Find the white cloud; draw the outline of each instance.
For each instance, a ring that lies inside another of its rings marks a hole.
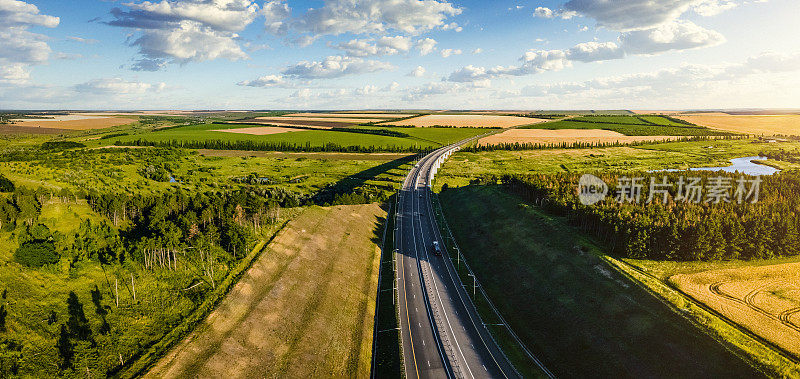
[[[425,68],[421,66],[418,66],[408,74],[407,75],[407,76],[414,77],[422,77],[426,73],[426,69]]]
[[[28,82],[30,78],[30,72],[25,64],[18,63],[13,63],[7,64],[0,65],[0,83],[7,83],[15,85],[20,85],[24,84]]]
[[[553,10],[549,8],[545,7],[537,7],[534,11],[533,15],[534,17],[550,19],[557,18],[568,20],[576,16],[577,16],[577,12],[568,10]]]
[[[479,48],[477,48],[472,51],[473,56],[474,55],[481,54],[483,51],[483,49]]]
[[[620,37],[620,41],[623,47],[628,54],[652,54],[672,50],[682,50],[713,46],[726,42],[724,36],[717,32],[703,28],[689,21],[684,21],[678,20],[671,23],[665,24],[653,29],[634,31],[623,33]]]
[[[355,94],[360,95],[368,95],[373,94],[378,92],[378,87],[373,85],[367,85],[361,88],[357,88],[354,92]]]
[[[445,31],[449,30],[453,30],[454,31],[459,32],[463,31],[463,28],[456,23],[454,22],[452,23],[443,25],[441,28],[441,29]]]
[[[434,51],[437,43],[438,42],[431,38],[424,38],[426,39],[421,39],[416,42],[416,47],[419,49],[420,55],[424,56],[429,54]]]
[[[452,73],[447,80],[458,82],[465,82],[505,76],[515,76],[528,75],[546,71],[557,71],[569,66],[574,62],[594,62],[621,59],[629,55],[650,55],[672,50],[683,50],[714,46],[724,42],[726,38],[717,32],[705,29],[689,21],[679,20],[646,30],[637,30],[621,33],[618,42],[601,42],[593,41],[578,44],[568,50],[528,51],[522,59],[525,64],[518,66],[488,68],[471,66],[465,67]]]
[[[675,21],[680,16],[692,8],[696,13],[706,16],[713,15],[736,6],[735,2],[731,0],[630,0],[620,1],[598,0],[571,0],[564,4],[565,9],[596,20],[600,26],[623,32],[628,31],[650,29]]]
[[[258,87],[262,88],[275,87],[289,87],[290,85],[286,79],[280,76],[276,75],[268,75],[260,77],[254,80],[244,81],[237,83],[237,85],[241,86]]]
[[[362,40],[356,39],[332,46],[345,52],[350,56],[360,57],[375,56],[394,55],[407,52],[411,49],[412,43],[410,37],[400,36],[391,37],[387,36],[383,36],[375,42],[373,39],[364,39]]]
[[[624,58],[624,51],[615,42],[607,42],[603,43],[597,42],[585,42],[577,45],[569,50],[567,54],[569,59],[575,61],[590,62]]]
[[[49,58],[52,50],[46,42],[47,37],[41,34],[29,32],[28,28],[38,26],[52,28],[58,26],[60,18],[41,14],[37,6],[22,1],[12,0],[0,0],[0,82],[18,85],[25,83],[30,79],[30,66],[45,63]]]
[[[114,8],[111,13],[114,19],[106,24],[114,26],[131,28],[138,32],[138,38],[133,39],[132,46],[138,46],[143,58],[149,60],[158,60],[181,63],[211,60],[222,58],[233,60],[246,59],[247,55],[238,44],[238,33],[254,21],[259,14],[259,6],[251,0],[163,0],[159,2],[124,3],[129,10]],[[280,5],[269,2],[270,11],[278,12]],[[146,65],[135,65],[134,68],[141,68]]]
[[[459,49],[441,49],[440,53],[442,57],[446,58],[452,55],[460,55],[464,52],[463,51]]]
[[[336,78],[344,76],[394,69],[395,67],[389,63],[372,60],[366,60],[358,58],[338,56],[330,56],[321,61],[303,61],[289,67],[282,72],[285,77],[289,77],[303,79],[319,79]]]
[[[25,28],[32,26],[40,26],[53,28],[59,25],[60,19],[49,15],[42,15],[36,5],[27,3],[23,1],[13,0],[0,0],[0,28],[20,27]]]
[[[389,30],[394,30],[411,34],[415,34],[443,26],[448,17],[460,14],[462,10],[445,1],[433,0],[325,0],[324,5],[319,8],[309,9],[303,16],[293,21],[292,27],[301,32],[306,32],[316,36],[325,35],[337,35],[350,32],[355,34],[383,32]]]
[[[119,78],[112,78],[108,79],[97,79],[74,86],[77,92],[104,95],[116,95],[141,94],[152,91],[160,91],[166,88],[166,84],[162,83],[152,84],[134,81],[129,81]]]
[[[396,54],[399,52],[408,52],[412,46],[412,42],[411,38],[403,36],[396,36],[392,37],[388,36],[383,36],[378,40],[377,45],[384,48],[389,49],[388,51],[392,54]]]
[[[566,67],[571,66],[571,62],[567,59],[567,53],[560,50],[532,50],[525,53],[520,60],[524,63],[519,66],[498,66],[491,68],[479,67],[471,65],[466,66],[450,74],[447,80],[453,82],[476,82],[506,76],[522,76],[535,74],[550,71],[559,71]]]
[[[650,72],[599,78],[583,82],[565,82],[542,85],[530,86],[523,89],[523,93],[527,96],[541,96],[566,95],[585,96],[590,93],[598,94],[602,91],[607,94],[633,93],[632,91],[643,93],[657,93],[663,96],[672,96],[677,93],[684,92],[691,96],[698,96],[693,90],[707,89],[712,92],[718,92],[719,83],[745,80],[750,76],[764,74],[773,74],[800,71],[800,53],[789,54],[769,53],[765,53],[749,58],[742,63],[714,65],[708,65],[686,64],[676,68],[666,69]]]
[[[714,16],[728,10],[736,8],[738,5],[736,2],[727,0],[708,0],[698,4],[693,7],[693,11],[699,15],[707,17]]]
[[[99,43],[99,41],[95,39],[88,39],[79,37],[71,36],[69,36],[65,37],[69,40],[80,43],[90,45]]]
[[[291,16],[291,10],[288,5],[281,0],[277,1],[271,1],[265,2],[261,10],[261,13],[265,19],[264,24],[267,31],[273,34],[285,34],[287,31],[287,27],[286,20]]]
[[[437,82],[431,82],[420,86],[408,88],[403,98],[406,101],[413,101],[422,100],[433,96],[450,94],[455,93],[464,94],[464,93],[488,87],[491,83],[487,80],[469,83],[463,83],[445,82],[441,81]]]

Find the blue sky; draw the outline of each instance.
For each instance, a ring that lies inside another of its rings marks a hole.
[[[276,1],[226,0],[0,0],[0,109],[490,109],[682,109],[759,107],[800,109],[800,27],[795,19],[800,13],[800,3],[795,0],[599,0],[538,1],[356,0]]]

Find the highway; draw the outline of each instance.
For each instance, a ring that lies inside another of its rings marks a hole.
[[[395,251],[398,305],[403,351],[403,364],[407,378],[516,378],[520,376],[494,341],[476,313],[468,292],[461,284],[452,262],[443,246],[443,256],[436,256],[432,249],[433,241],[443,241],[435,222],[428,184],[431,176],[438,166],[437,161],[456,149],[456,144],[435,151],[422,158],[406,178],[399,193],[395,234]]]

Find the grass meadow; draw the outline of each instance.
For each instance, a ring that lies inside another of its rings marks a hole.
[[[489,296],[529,349],[559,376],[578,376],[678,377],[685,376],[728,377],[748,377],[758,375],[747,363],[732,354],[713,339],[692,326],[690,322],[623,275],[615,271],[599,258],[600,249],[559,218],[548,215],[494,186],[469,186],[443,191],[440,196],[445,214],[466,257]]]
[[[386,213],[377,204],[352,206],[310,207],[289,223],[267,247],[262,255],[212,314],[193,334],[167,354],[145,377],[175,377],[185,375],[215,377],[229,375],[235,377],[369,377],[372,351],[372,336],[380,256],[379,242]]]

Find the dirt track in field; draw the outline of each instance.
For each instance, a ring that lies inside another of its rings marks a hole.
[[[367,205],[308,208],[281,231],[234,288],[204,322],[188,337],[161,359],[146,376],[152,378],[271,378],[368,377],[370,372],[373,321],[380,251],[375,242],[386,213],[376,204]]]
[[[776,265],[715,270],[698,273],[672,276],[669,280],[681,290],[756,334],[800,358],[800,263],[787,263]]]

